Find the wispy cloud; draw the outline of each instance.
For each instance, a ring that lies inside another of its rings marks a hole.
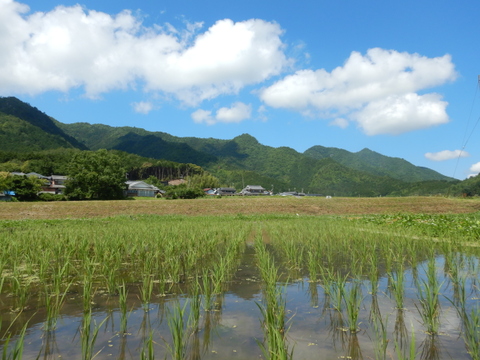
[[[430,160],[435,161],[442,161],[459,158],[469,157],[470,155],[468,152],[460,150],[453,150],[455,151],[448,150],[444,150],[442,151],[433,153],[429,152],[425,154],[425,157]]]

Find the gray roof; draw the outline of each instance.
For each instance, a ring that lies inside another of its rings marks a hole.
[[[153,185],[149,184],[148,184],[143,181],[127,181],[126,184],[128,185],[128,189],[143,190],[148,190],[159,191],[161,190]]]
[[[258,190],[265,190],[262,186],[258,185],[247,185],[245,189]]]

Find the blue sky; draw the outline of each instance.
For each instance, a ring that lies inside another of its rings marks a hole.
[[[315,145],[341,148],[354,152],[367,148],[388,156],[403,158],[412,163],[461,179],[480,172],[480,125],[476,127],[480,114],[478,83],[480,51],[478,18],[480,2],[476,1],[274,1],[198,1],[56,0],[24,1],[0,0],[0,96],[16,96],[64,123],[82,122],[101,123],[113,126],[133,126],[177,135],[229,139],[248,132],[266,146],[287,146],[301,152]]]

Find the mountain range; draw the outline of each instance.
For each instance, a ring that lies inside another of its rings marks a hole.
[[[255,138],[248,134],[243,134],[230,140],[223,140],[210,138],[178,137],[162,132],[151,132],[140,128],[130,127],[115,127],[99,124],[80,123],[66,124],[54,119],[32,106],[14,97],[0,98],[0,151],[12,151],[19,152],[66,148],[86,150],[111,149],[139,155],[145,157],[199,165],[220,179],[223,184],[240,188],[247,184],[260,184],[267,188],[274,187],[275,191],[301,190],[312,193],[333,194],[348,196],[373,196],[410,194],[421,189],[425,192],[436,192],[458,181],[427,168],[416,166],[403,159],[388,157],[367,148],[355,153],[332,147],[314,146],[302,153],[288,147],[280,147],[276,148],[260,144]]]

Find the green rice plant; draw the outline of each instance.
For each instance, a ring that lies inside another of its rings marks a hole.
[[[118,287],[119,300],[120,316],[120,333],[124,335],[127,331],[127,305],[128,291],[124,281],[123,283],[122,281],[122,285]]]
[[[202,277],[203,295],[204,305],[204,309],[207,311],[211,310],[213,301],[213,289],[209,270],[205,269],[204,269]]]
[[[190,298],[190,318],[191,316],[190,323],[194,330],[194,332],[198,332],[199,328],[200,317],[201,299],[200,291],[201,287],[198,277],[196,277],[193,283],[192,288],[192,294]]]
[[[415,332],[412,324],[410,343],[410,344],[407,349],[402,349],[402,346],[397,343],[397,341],[395,341],[395,348],[398,360],[415,360],[416,356],[417,356],[415,340]]]
[[[426,328],[426,332],[432,335],[437,334],[439,329],[440,323],[439,319],[440,313],[440,308],[439,297],[441,285],[433,284],[428,281],[422,280],[417,289],[418,291],[418,296],[420,303],[420,307],[415,304],[423,323]]]
[[[380,313],[376,314],[375,312],[372,320],[374,332],[374,346],[375,360],[387,360],[387,350],[389,342],[386,326],[388,322],[388,314],[384,321]]]
[[[284,294],[285,288],[282,290],[277,287],[278,275],[278,271],[272,258],[259,238],[256,238],[255,247],[257,254],[258,264],[264,284],[263,292],[264,304],[257,304],[262,316],[262,322],[266,344],[257,341],[266,359],[279,360],[293,359],[293,349],[289,350],[285,337],[288,330],[285,323],[286,307],[286,303]]]
[[[310,282],[316,282],[317,280],[318,266],[318,257],[316,252],[309,250],[307,253],[308,258],[308,262],[309,278]]]
[[[185,311],[188,304],[187,300],[183,306],[183,308],[177,301],[171,310],[171,308],[168,309],[168,325],[172,339],[172,344],[165,343],[168,351],[174,360],[181,360],[186,359],[190,334],[187,324],[185,322]]]
[[[331,281],[331,286],[329,291],[332,307],[336,310],[341,313],[343,310],[343,305],[345,294],[346,286],[348,275],[341,275],[341,273],[337,271],[337,272],[333,277],[333,281]]]
[[[289,351],[288,347],[285,340],[286,333],[288,332],[288,327],[286,330],[284,321],[285,313],[285,307],[277,303],[276,312],[268,305],[262,305],[258,303],[257,304],[262,316],[262,322],[266,340],[267,346],[263,343],[257,341],[266,359],[277,360],[282,360],[293,359],[293,349]]]
[[[82,299],[83,303],[83,311],[86,312],[91,311],[91,308],[95,294],[95,290],[93,287],[93,280],[90,274],[85,273],[83,279]]]
[[[150,331],[150,333],[148,337],[144,340],[144,342],[142,350],[140,354],[140,359],[143,360],[154,360],[155,358],[155,354],[153,344],[154,346],[153,335],[153,331]]]
[[[478,307],[472,309],[470,313],[463,311],[461,317],[463,325],[463,336],[467,350],[471,357],[475,360],[480,360],[480,311]]]
[[[111,295],[116,295],[116,292],[118,288],[117,279],[118,268],[114,266],[109,266],[105,265],[103,270],[104,272],[104,282],[106,289],[107,293]]]
[[[140,293],[140,299],[142,303],[142,307],[144,311],[148,311],[153,291],[154,283],[153,275],[148,274],[144,274],[142,283],[139,287]]]
[[[439,319],[440,315],[440,306],[439,295],[442,284],[438,282],[436,274],[435,259],[432,253],[429,259],[426,273],[427,279],[422,279],[417,285],[417,290],[420,307],[415,304],[428,334],[437,334],[439,329],[440,323]]]
[[[107,316],[101,323],[97,325],[95,320],[92,325],[92,312],[87,312],[83,314],[83,318],[82,323],[80,328],[81,344],[82,360],[91,360],[95,358],[103,349],[101,349],[94,353],[95,344],[98,336],[99,331],[108,318]]]
[[[25,341],[26,330],[28,326],[28,321],[22,328],[13,346],[10,346],[11,334],[8,335],[3,341],[3,347],[2,356],[1,360],[22,360],[23,358],[24,345]],[[1,326],[1,321],[0,324]]]
[[[65,302],[67,294],[72,282],[70,282],[63,291],[59,292],[56,288],[51,289],[47,286],[45,286],[45,292],[44,290],[46,313],[46,319],[44,325],[44,331],[51,331],[56,329],[57,321],[58,317],[63,306]]]
[[[363,301],[363,297],[361,287],[361,281],[358,279],[354,279],[349,285],[345,287],[343,294],[345,305],[346,312],[347,316],[348,329],[353,333],[358,331],[358,318],[360,310],[361,305]]]
[[[400,264],[398,268],[397,268],[395,272],[388,272],[387,274],[389,281],[389,288],[391,296],[395,299],[396,308],[402,310],[404,309],[404,292],[405,288],[404,279],[404,273],[403,264]]]
[[[29,281],[22,282],[19,276],[13,276],[11,279],[11,285],[15,299],[15,306],[11,311],[17,312],[21,312],[25,307],[30,297],[30,285]]]

